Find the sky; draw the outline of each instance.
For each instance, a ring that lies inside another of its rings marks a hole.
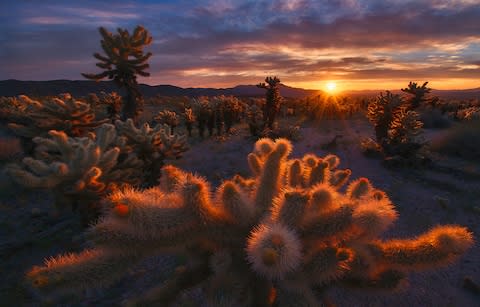
[[[430,87],[438,89],[460,89],[480,87],[480,0],[269,0],[235,1],[231,0],[163,1],[142,0],[138,1],[98,1],[2,0],[0,6],[0,79],[37,80],[69,79],[82,80],[80,73],[99,73],[93,53],[101,51],[98,27],[102,26],[115,33],[118,27],[133,30],[136,25],[143,25],[152,35],[153,43],[144,49],[153,53],[149,61],[151,77],[139,78],[139,82],[152,85],[167,84],[185,87],[232,87],[239,84],[255,84],[263,81],[266,76],[278,76],[285,85],[313,89],[325,89],[328,83],[334,82],[339,90],[380,89],[398,89],[406,86],[409,81],[421,82],[429,81]]]

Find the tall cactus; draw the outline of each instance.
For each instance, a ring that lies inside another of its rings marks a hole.
[[[149,76],[150,74],[144,70],[150,67],[147,61],[153,54],[149,52],[144,54],[143,48],[152,42],[152,38],[146,29],[141,26],[137,26],[131,36],[127,29],[117,28],[118,34],[112,34],[102,27],[98,28],[102,37],[101,46],[106,55],[102,55],[98,53],[94,53],[94,57],[100,61],[95,65],[105,71],[97,74],[89,74],[81,73],[85,78],[98,81],[105,78],[112,79],[120,88],[124,88],[126,92],[121,119],[124,120],[131,118],[136,122],[143,106],[143,98],[138,89],[137,75],[144,76]]]
[[[401,91],[411,95],[413,96],[408,100],[409,105],[408,109],[413,110],[417,108],[423,103],[427,101],[427,99],[426,95],[431,92],[431,88],[427,87],[428,82],[424,82],[422,86],[418,86],[416,82],[409,82],[408,87],[406,88],[401,89]]]
[[[367,116],[369,120],[374,126],[377,144],[383,144],[388,138],[388,131],[390,127],[390,124],[393,120],[395,112],[398,108],[402,106],[403,102],[400,96],[387,91],[385,96],[382,92],[374,101],[373,101],[368,105],[368,109]]]
[[[264,125],[266,125],[269,129],[273,129],[273,125],[275,121],[276,116],[279,111],[280,107],[281,99],[279,86],[281,81],[276,77],[266,77],[265,83],[258,83],[257,87],[267,89],[266,96],[266,103],[264,107],[263,114]]]
[[[235,177],[222,183],[212,196],[209,184],[202,178],[171,166],[164,167],[160,186],[142,191],[127,189],[108,196],[110,211],[87,233],[93,244],[90,249],[78,254],[59,256],[46,262],[45,266],[32,269],[27,275],[32,284],[42,289],[66,288],[73,292],[86,288],[108,286],[125,274],[138,262],[152,255],[165,252],[175,252],[187,256],[186,264],[178,268],[170,279],[145,292],[144,296],[131,299],[125,305],[145,304],[167,306],[185,289],[202,284],[209,306],[233,305],[251,306],[319,306],[317,289],[332,285],[340,285],[394,289],[406,277],[408,272],[438,267],[449,264],[463,254],[473,243],[472,233],[460,226],[438,226],[416,238],[385,240],[378,238],[397,218],[397,213],[387,195],[374,187],[368,179],[362,178],[350,182],[345,189],[341,189],[348,181],[352,171],[337,169],[340,159],[332,154],[321,158],[309,153],[300,159],[287,159],[293,147],[286,139],[259,139],[247,160],[253,174],[250,178]]]

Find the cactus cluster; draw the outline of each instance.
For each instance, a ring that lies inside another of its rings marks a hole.
[[[163,110],[163,111],[158,112],[158,114],[154,116],[154,120],[158,123],[163,125],[163,124],[167,125],[170,129],[170,133],[173,134],[174,132],[175,127],[178,126],[180,121],[178,116],[176,112],[167,110]]]
[[[125,305],[145,304],[167,306],[184,290],[201,284],[208,306],[292,306],[318,306],[322,289],[331,285],[339,285],[393,289],[406,277],[407,272],[437,267],[451,263],[472,245],[473,236],[466,228],[454,225],[438,226],[416,238],[383,240],[378,236],[397,219],[397,213],[387,195],[374,187],[368,179],[362,178],[348,182],[352,171],[339,169],[340,158],[331,154],[322,158],[310,153],[299,159],[288,159],[292,146],[288,140],[259,139],[247,160],[253,174],[249,179],[237,176],[222,183],[213,194],[209,185],[204,179],[171,166],[164,167],[160,185],[146,190],[124,189],[108,196],[109,209],[104,217],[88,231],[92,246],[83,252],[56,257],[47,261],[44,266],[33,268],[27,275],[29,281],[38,288],[48,290],[61,289],[77,293],[86,288],[108,286],[125,274],[138,262],[147,257],[168,252],[179,253],[187,258],[186,264],[178,268],[171,278],[147,291],[142,296],[126,300]]]
[[[54,194],[56,208],[60,210],[66,207],[78,208],[84,222],[88,223],[100,211],[99,202],[104,196],[118,188],[128,185],[136,185],[140,183],[142,162],[134,155],[125,153],[125,140],[118,136],[114,126],[109,124],[104,124],[88,137],[70,137],[63,131],[50,130],[48,137],[35,137],[36,149],[35,157],[27,157],[23,159],[21,164],[12,164],[7,166],[7,172],[16,183],[32,188],[39,188],[51,190]],[[126,156],[121,162],[118,158],[123,152]]]
[[[376,137],[376,141],[382,149],[382,150],[387,157],[398,157],[402,159],[417,159],[417,152],[422,146],[418,137],[422,132],[423,123],[420,120],[420,116],[418,112],[412,110],[412,106],[411,102],[405,102],[403,98],[399,95],[393,94],[387,90],[386,95],[380,94],[375,101],[371,102],[368,106],[367,117],[374,126]]]
[[[169,127],[161,124],[151,127],[148,123],[144,123],[140,128],[136,127],[132,119],[125,121],[116,120],[115,124],[118,133],[126,138],[127,153],[134,153],[139,159],[143,161],[142,172],[142,181],[145,186],[151,186],[156,185],[160,175],[160,171],[163,165],[165,159],[177,159],[181,158],[182,153],[189,149],[185,135],[171,134]]]
[[[22,105],[18,107],[23,111],[12,119],[8,126],[16,134],[22,137],[28,138],[32,138],[36,136],[46,136],[50,130],[59,130],[63,131],[69,136],[84,136],[90,131],[106,121],[96,121],[94,109],[87,103],[76,100],[69,94],[64,94],[59,97],[48,98],[41,101],[32,99],[25,95],[19,95],[17,101]]]

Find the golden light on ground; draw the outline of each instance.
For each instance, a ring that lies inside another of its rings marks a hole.
[[[337,89],[337,84],[334,82],[330,81],[326,83],[325,88],[328,93],[331,94],[335,93]]]

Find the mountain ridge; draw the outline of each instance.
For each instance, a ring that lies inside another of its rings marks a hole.
[[[0,96],[15,96],[19,95],[40,96],[45,96],[56,95],[67,92],[78,97],[85,96],[90,93],[110,92],[112,91],[121,92],[113,81],[109,81],[71,80],[26,81],[11,79],[6,80],[0,80]],[[262,96],[266,93],[264,89],[258,88],[254,85],[239,85],[229,88],[196,88],[192,87],[184,88],[168,84],[156,85],[139,84],[140,90],[145,97],[166,96],[185,96],[190,97],[224,95],[232,95],[242,97],[249,97]],[[480,98],[480,87],[476,88],[459,90],[439,90],[433,89],[431,94],[448,99],[465,99]],[[322,90],[315,90],[292,87],[282,84],[280,89],[282,97],[297,98],[303,98],[315,95],[324,94]],[[356,97],[373,97],[386,90],[350,90],[341,92],[340,95]],[[401,93],[401,90],[392,90],[393,93]]]

